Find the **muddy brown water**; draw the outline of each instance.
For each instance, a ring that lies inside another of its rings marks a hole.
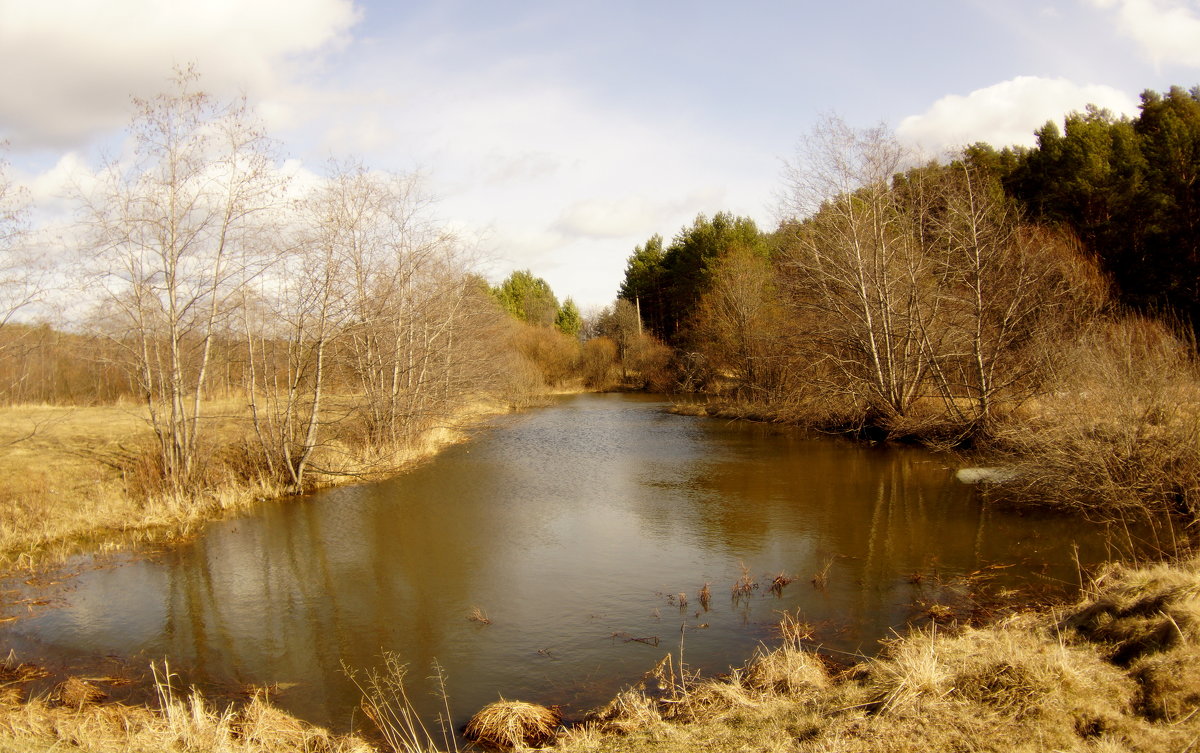
[[[436,663],[444,670],[454,724],[498,697],[562,705],[567,716],[578,716],[638,679],[669,651],[691,668],[712,675],[744,662],[762,642],[771,642],[780,611],[796,610],[818,628],[816,642],[833,655],[874,654],[880,638],[923,616],[931,603],[970,610],[973,594],[1023,588],[1069,591],[1079,581],[1079,566],[1099,562],[1113,553],[1105,531],[1070,519],[1006,512],[980,502],[978,489],[957,483],[947,457],[911,448],[870,447],[774,426],[672,415],[653,396],[608,394],[565,397],[549,407],[503,418],[482,434],[389,482],[340,488],[261,508],[254,515],[212,524],[194,541],[151,557],[131,557],[109,568],[84,568],[57,594],[53,605],[0,627],[0,638],[23,659],[72,663],[116,656],[135,667],[166,657],[184,680],[217,689],[274,684],[273,700],[303,718],[341,730],[363,724],[358,693],[343,668],[377,668],[385,651],[409,665],[409,694],[428,720],[439,712],[429,678]],[[742,599],[730,593],[745,566],[759,587]],[[776,594],[767,587],[780,572],[796,578]],[[708,582],[712,596],[706,611],[697,593]],[[488,615],[490,625],[468,619],[475,607]],[[823,588],[812,582],[824,570]]]

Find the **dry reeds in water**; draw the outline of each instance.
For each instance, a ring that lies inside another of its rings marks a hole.
[[[470,740],[506,748],[514,748],[543,745],[554,738],[561,716],[556,710],[535,704],[502,699],[484,707],[471,718],[464,731],[464,736]]]
[[[736,599],[750,594],[760,586],[753,578],[750,569],[742,563],[738,563],[742,572],[739,578],[735,583],[732,589],[732,596]]]
[[[468,620],[485,625],[490,625],[492,621],[482,609],[478,607],[473,607],[471,612],[468,616]]]
[[[698,596],[701,606],[704,611],[709,611],[711,598],[710,584],[707,581],[699,592]]]
[[[407,666],[393,653],[385,652],[383,656],[383,668],[359,672],[343,665],[343,671],[363,695],[359,706],[375,726],[391,750],[397,753],[438,753],[439,744],[420,718],[408,696],[405,681]],[[448,707],[445,718],[440,718],[441,741],[447,750],[452,746],[453,738],[446,726],[449,715]],[[434,665],[444,707],[448,706],[441,667]]]
[[[803,643],[812,641],[815,635],[816,629],[813,625],[802,619],[798,609],[795,615],[784,611],[778,624],[779,632],[785,646],[800,648]]]
[[[833,563],[833,558],[827,558],[821,570],[814,575],[811,581],[813,586],[819,590],[824,591],[828,583],[828,575]]]
[[[784,573],[782,572],[774,577],[768,590],[777,596],[781,596],[784,588],[796,579]]]

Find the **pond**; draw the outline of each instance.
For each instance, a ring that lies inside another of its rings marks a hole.
[[[339,488],[258,509],[253,515],[214,523],[192,541],[153,557],[130,557],[117,566],[85,570],[71,580],[60,605],[3,626],[3,640],[23,658],[120,656],[134,663],[167,658],[187,681],[218,686],[275,685],[274,702],[305,719],[339,729],[363,724],[358,693],[344,668],[370,669],[389,651],[409,666],[409,694],[429,720],[440,707],[428,679],[436,663],[443,670],[455,725],[498,697],[561,705],[575,718],[639,678],[667,653],[682,654],[688,667],[712,675],[743,663],[761,642],[770,642],[781,612],[788,609],[816,627],[814,642],[835,655],[872,654],[891,631],[936,609],[970,609],[974,589],[1073,588],[1082,566],[1107,558],[1104,532],[1073,520],[1006,512],[981,503],[977,489],[957,483],[947,457],[911,448],[864,446],[783,427],[670,415],[660,397],[603,393],[562,398],[550,407],[504,417],[478,436],[386,483]],[[736,599],[732,588],[745,573],[758,586]],[[771,580],[784,573],[794,581],[771,591]],[[712,596],[705,609],[698,595],[706,583]],[[491,623],[469,619],[475,609]]]

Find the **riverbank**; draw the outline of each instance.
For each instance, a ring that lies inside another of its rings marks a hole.
[[[206,429],[213,438],[205,475],[210,482],[185,504],[156,493],[146,461],[154,439],[142,407],[131,405],[85,406],[20,406],[0,408],[0,572],[44,569],[80,552],[107,552],[153,542],[167,542],[188,536],[202,524],[292,493],[286,486],[241,465],[245,447],[254,440],[245,401],[229,400],[205,403]],[[370,481],[397,474],[462,440],[491,417],[511,412],[512,405],[479,401],[459,409],[451,419],[422,432],[407,445],[367,454],[342,447],[326,473],[312,473],[306,491],[329,486]]]

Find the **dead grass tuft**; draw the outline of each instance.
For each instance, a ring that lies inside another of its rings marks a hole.
[[[789,646],[785,646],[772,651],[759,651],[746,669],[744,680],[749,687],[768,693],[795,695],[819,691],[828,687],[830,683],[824,664],[814,653]]]
[[[75,677],[69,677],[55,688],[53,695],[59,702],[65,706],[80,708],[98,703],[108,697],[107,693],[86,680]]]
[[[553,739],[561,719],[559,712],[540,705],[517,701],[501,700],[486,706],[470,718],[463,735],[470,740],[506,748],[514,748],[543,745]]]

